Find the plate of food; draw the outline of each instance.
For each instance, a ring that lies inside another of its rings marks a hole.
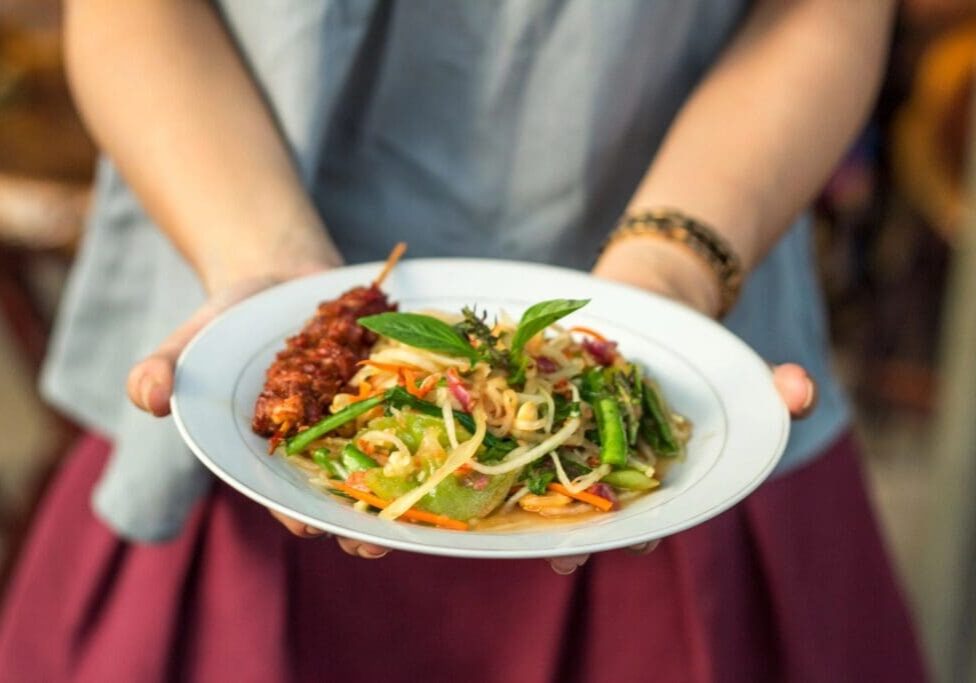
[[[531,263],[475,259],[415,259],[388,268],[379,262],[347,267],[285,283],[242,302],[211,322],[186,348],[177,363],[172,409],[175,422],[191,450],[215,475],[254,501],[325,531],[400,550],[459,557],[526,558],[600,552],[664,537],[702,523],[743,499],[773,471],[789,436],[789,416],[773,385],[770,369],[749,347],[722,326],[670,300],[577,271]]]

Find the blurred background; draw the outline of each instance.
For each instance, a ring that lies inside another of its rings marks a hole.
[[[818,246],[822,276],[830,304],[836,365],[853,398],[874,503],[924,639],[932,669],[942,681],[976,681],[976,496],[976,312],[976,8],[971,0],[909,0],[902,4],[886,82],[873,118],[816,203]],[[51,0],[4,0],[0,7],[0,434],[0,592],[47,480],[78,429],[48,409],[37,396],[35,385],[53,315],[83,225],[95,152],[72,108],[64,77],[60,49],[58,2]]]

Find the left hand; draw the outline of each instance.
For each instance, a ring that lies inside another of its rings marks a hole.
[[[601,256],[593,270],[594,275],[645,289],[679,301],[711,317],[715,316],[720,301],[718,285],[711,272],[697,257],[681,245],[655,237],[624,239],[610,246]],[[811,413],[816,401],[816,385],[802,366],[788,363],[772,367],[774,383],[793,419],[802,419]],[[554,572],[561,574],[570,574],[587,561],[589,555],[571,555],[548,560]],[[659,539],[627,549],[638,556],[650,553],[658,545]]]

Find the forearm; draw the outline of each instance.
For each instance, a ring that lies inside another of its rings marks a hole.
[[[282,275],[303,262],[339,263],[339,258],[303,188],[296,169],[270,113],[213,8],[201,0],[142,0],[132,3],[109,0],[76,0],[65,3],[66,61],[77,104],[98,143],[115,162],[151,216],[193,265],[209,289],[216,290],[246,276]]]
[[[714,227],[732,245],[747,272],[753,268],[820,188],[869,113],[883,70],[892,15],[892,3],[887,0],[764,0],[758,3],[732,44],[679,113],[658,154],[627,208],[628,213],[655,207],[676,207]],[[715,309],[716,294],[712,291],[700,305]]]

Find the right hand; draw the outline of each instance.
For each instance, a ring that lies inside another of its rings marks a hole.
[[[289,277],[269,276],[257,276],[244,278],[218,290],[188,320],[165,339],[154,352],[135,364],[130,371],[127,380],[127,390],[130,400],[139,408],[157,417],[169,415],[175,365],[180,354],[196,333],[220,313],[231,306],[265,289],[288,279],[328,269],[330,265],[322,263],[306,266],[289,273]],[[368,559],[376,559],[385,555],[390,551],[379,546],[337,536],[338,545],[348,554]],[[269,509],[272,516],[294,535],[304,538],[311,538],[323,535],[323,531]]]

